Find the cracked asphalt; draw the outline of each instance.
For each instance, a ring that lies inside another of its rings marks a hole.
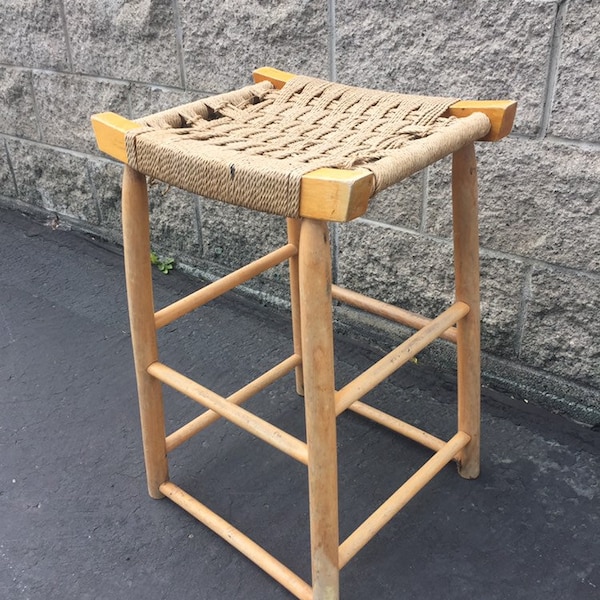
[[[258,568],[168,500],[154,501],[146,494],[120,249],[80,233],[56,229],[12,211],[0,208],[0,447],[0,598],[8,600],[161,600],[282,600],[292,597]],[[449,465],[351,561],[341,574],[342,600],[452,599],[513,600],[590,600],[600,598],[600,433],[484,388],[483,409],[482,476],[466,482]],[[172,453],[171,479],[257,540],[304,578],[309,579],[306,481],[304,467],[226,423],[219,422]],[[231,293],[171,325],[161,334],[162,360],[226,395],[290,353],[290,324],[286,315]],[[430,456],[428,451],[350,413],[339,418],[341,533],[343,539]],[[409,364],[369,396],[369,401],[443,437],[451,434],[454,421],[454,378],[427,366]],[[251,408],[296,435],[303,436],[301,399],[293,393],[293,381],[288,376],[248,403]],[[338,376],[343,382],[377,359],[378,351],[340,335],[336,340]],[[156,303],[161,306],[200,285],[177,271],[168,276],[156,273]],[[198,414],[197,406],[173,392],[165,393],[169,429]]]

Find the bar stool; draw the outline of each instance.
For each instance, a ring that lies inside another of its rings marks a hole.
[[[168,497],[230,543],[302,600],[335,600],[339,598],[339,570],[452,459],[463,477],[476,478],[479,473],[480,414],[479,285],[476,160],[473,141],[498,141],[511,131],[517,103],[509,101],[464,101],[372,91],[264,68],[254,71],[254,85],[148,116],[134,122],[108,112],[91,117],[99,149],[125,164],[122,205],[126,281],[148,488],[152,498]],[[452,185],[455,262],[455,302],[435,319],[428,319],[332,284],[328,222],[347,222],[363,215],[373,194],[452,153]],[[312,580],[310,585],[243,533],[169,479],[167,454],[222,416],[308,466]],[[156,330],[287,259],[290,270],[293,353],[277,365],[226,399],[159,361]],[[153,303],[146,175],[200,195],[287,218],[288,244],[156,312]],[[336,417],[348,408],[430,448],[434,455],[344,541],[339,541]],[[439,336],[457,344],[458,422],[456,434],[447,442],[362,402],[361,398]],[[416,333],[341,389],[335,390],[332,320],[332,298],[415,328]],[[300,440],[243,408],[242,402],[295,369],[297,392],[304,396],[306,441]],[[170,386],[207,408],[200,416],[166,436],[161,385]]]

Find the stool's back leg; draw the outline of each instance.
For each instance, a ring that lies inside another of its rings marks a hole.
[[[299,269],[302,345],[304,372],[304,392],[306,411],[306,430],[308,451],[309,492],[313,596],[314,600],[337,600],[339,596],[338,548],[339,544],[338,495],[334,368],[331,285],[331,261],[328,230],[326,222],[303,218],[301,225],[299,253]]]
[[[471,436],[471,442],[460,452],[459,465],[459,473],[466,478],[475,478],[479,475],[480,465],[480,330],[478,200],[476,163],[474,144],[470,143],[454,153],[452,167],[452,186],[454,233],[454,245],[456,288],[456,299],[469,305],[471,311],[457,323],[458,415],[458,429],[465,432]]]
[[[292,327],[294,350],[295,354],[302,356],[301,333],[301,324],[299,290],[298,255],[289,258],[290,288],[290,297],[292,321]],[[288,242],[295,245],[298,249],[299,245],[300,227],[301,222],[299,219],[287,218]],[[304,395],[303,376],[302,364],[295,368],[296,378],[296,390],[299,395]]]
[[[145,176],[126,165],[123,178],[122,207],[124,252],[128,303],[131,333],[138,392],[143,445],[149,494],[154,498],[163,497],[158,487],[168,479],[163,402],[161,384],[158,380],[148,374],[147,367],[158,359],[154,311],[150,250],[148,196]]]

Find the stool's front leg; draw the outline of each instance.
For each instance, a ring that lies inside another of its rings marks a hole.
[[[147,367],[158,359],[158,355],[154,317],[152,278],[150,258],[149,213],[146,180],[144,175],[126,165],[123,180],[122,203],[123,238],[128,303],[131,333],[138,392],[144,454],[149,494],[154,498],[164,497],[159,490],[159,485],[168,480],[163,402],[161,383],[147,373]]]
[[[327,222],[309,219],[302,219],[299,243],[299,280],[301,327],[308,463],[313,600],[337,600],[339,596],[338,548],[339,544],[337,461],[333,338],[331,287],[331,259]]]
[[[476,161],[474,144],[470,143],[453,154],[452,183],[456,293],[456,299],[469,305],[470,309],[469,313],[457,323],[458,416],[458,429],[465,432],[471,436],[471,442],[460,452],[459,463],[459,473],[466,478],[477,478],[480,471],[480,309],[479,274],[478,199]]]

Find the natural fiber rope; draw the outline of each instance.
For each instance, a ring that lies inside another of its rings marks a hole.
[[[325,167],[348,169],[359,167],[370,169],[375,177],[375,193],[404,178],[487,133],[490,122],[484,114],[475,114],[465,118],[441,117],[456,99],[405,95],[352,87],[307,77],[295,77],[280,90],[265,82],[168,110],[139,120],[141,127],[128,132],[126,139],[128,162],[134,169],[170,184],[201,195],[258,210],[286,216],[298,216],[301,178],[304,174]]]

